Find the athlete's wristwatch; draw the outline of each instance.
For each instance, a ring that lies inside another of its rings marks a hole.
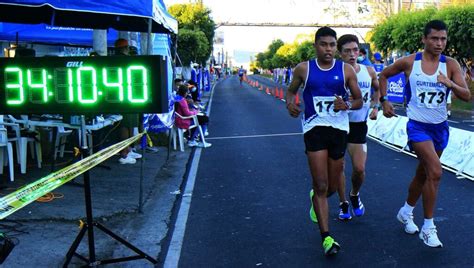
[[[352,103],[350,101],[346,101],[345,103],[348,108],[347,110],[350,110],[352,107]]]
[[[382,103],[387,100],[388,100],[388,97],[386,96],[381,96],[379,99],[380,103]]]

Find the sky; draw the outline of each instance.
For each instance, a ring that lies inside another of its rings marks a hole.
[[[332,4],[333,1],[325,0],[240,0],[236,1],[216,0],[203,0],[204,5],[210,9],[212,17],[216,23],[223,22],[288,23],[321,23],[325,24],[347,22],[347,18],[343,21],[332,13],[323,10],[328,8],[333,10],[337,13],[345,10],[356,15],[350,18],[353,22],[358,19],[362,21],[356,10],[361,5],[356,2],[350,3]],[[246,58],[249,52],[257,53],[265,51],[273,40],[280,39],[287,43],[292,43],[298,34],[309,34],[313,35],[318,28],[300,27],[266,27],[232,26],[222,26],[216,29],[216,34],[222,33],[224,38],[224,50],[228,52],[231,57],[235,54],[235,59]],[[341,29],[339,28],[335,31],[340,35],[348,33],[358,34],[359,38],[365,37],[367,30],[359,29],[357,32],[352,29]],[[164,0],[166,6],[181,3],[189,3],[189,0]],[[244,53],[244,57],[239,56],[238,53]],[[222,49],[218,46],[214,46],[220,49]],[[237,62],[238,65],[243,62]]]

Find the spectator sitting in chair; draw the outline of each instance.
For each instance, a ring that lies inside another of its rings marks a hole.
[[[209,121],[209,117],[203,114],[199,114],[199,110],[191,109],[189,108],[188,101],[186,97],[189,93],[189,89],[187,85],[180,85],[178,89],[178,95],[182,97],[180,101],[175,104],[175,111],[182,116],[185,117],[196,115],[200,126],[201,126],[203,133],[207,133],[207,125]],[[193,147],[197,146],[204,148],[210,147],[213,144],[205,142],[197,142],[196,140],[199,133],[198,129],[194,128],[190,133],[190,137],[188,142],[188,146]],[[176,115],[175,121],[175,125],[179,128],[184,129],[188,129],[192,124],[192,119],[183,119]]]

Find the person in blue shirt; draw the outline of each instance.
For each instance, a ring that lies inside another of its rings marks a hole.
[[[357,63],[362,64],[368,66],[372,66],[372,64],[370,60],[368,59],[367,50],[364,48],[360,48],[359,53],[359,55],[357,59]]]
[[[379,52],[375,52],[377,53],[374,53],[374,61],[373,66],[377,75],[384,69],[384,62],[383,62],[381,54]]]
[[[400,209],[396,217],[404,226],[405,233],[411,234],[419,232],[419,238],[429,247],[438,248],[444,246],[437,236],[437,230],[434,224],[434,215],[437,196],[442,174],[442,168],[440,158],[448,143],[449,135],[449,128],[447,120],[447,97],[451,91],[457,98],[466,102],[470,101],[471,95],[463,76],[460,65],[456,60],[441,53],[446,49],[448,30],[446,24],[439,20],[434,20],[427,23],[423,32],[422,41],[424,45],[424,50],[404,57],[396,61],[391,65],[386,67],[380,74],[379,81],[381,94],[380,101],[382,105],[384,116],[389,117],[396,116],[393,106],[387,99],[387,79],[402,72],[408,78],[406,87],[407,91],[407,127],[408,145],[415,153],[419,162],[408,190],[408,196],[404,205]],[[413,210],[420,196],[423,202],[424,223],[420,231],[414,221]]]
[[[240,79],[240,85],[242,85],[243,80],[245,72],[245,68],[244,70],[243,66],[241,66],[238,71],[239,81]]]
[[[297,118],[302,111],[296,101],[295,97],[300,87],[303,86],[304,111],[302,120],[305,146],[306,153],[312,178],[310,217],[313,222],[318,222],[324,252],[327,256],[336,254],[339,250],[340,246],[329,233],[328,216],[328,197],[337,191],[339,180],[343,176],[344,156],[347,146],[347,135],[349,128],[348,110],[362,108],[362,98],[355,71],[350,65],[335,59],[337,35],[335,31],[328,27],[321,27],[316,33],[314,47],[318,58],[299,63],[295,68],[292,81],[289,86],[286,97],[287,108],[290,116]],[[352,97],[352,101],[348,100],[349,91]]]

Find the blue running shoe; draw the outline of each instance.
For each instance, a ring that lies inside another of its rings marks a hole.
[[[313,201],[314,192],[312,189],[310,192],[310,201],[311,205],[310,210],[309,212],[311,221],[313,221],[315,223],[319,222],[318,221],[317,216],[314,210],[313,203],[312,199]]]
[[[351,194],[350,198],[352,206],[352,212],[354,216],[358,217],[363,216],[365,212],[365,208],[362,202],[361,202],[359,194],[356,196],[352,196]]]
[[[351,219],[352,219],[352,217],[349,211],[349,203],[350,202],[346,201],[341,203],[340,204],[339,220],[347,221]]]

